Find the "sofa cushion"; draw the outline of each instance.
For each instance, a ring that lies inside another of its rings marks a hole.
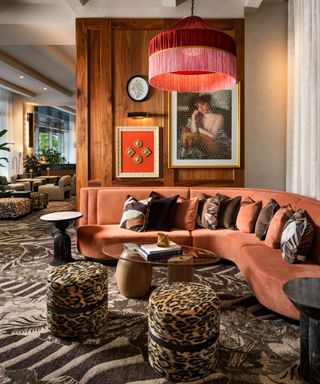
[[[273,199],[270,199],[270,200],[261,210],[256,223],[255,228],[255,233],[257,237],[261,240],[265,238],[269,225],[273,216],[279,207],[278,203]]]
[[[218,227],[219,223],[219,219],[218,219],[220,207],[222,201],[227,199],[226,195],[216,194],[215,196],[207,198],[204,194],[199,194],[199,201],[197,219],[197,224],[201,227],[209,229],[214,230]]]
[[[305,213],[299,208],[290,218],[285,224],[281,238],[281,247],[282,255],[283,259],[290,263],[303,262],[305,261],[308,255],[311,248],[313,239],[314,231],[313,227],[311,223],[307,218]]]
[[[274,248],[280,248],[280,242],[283,229],[286,223],[292,215],[293,213],[292,209],[290,205],[287,206],[283,207],[282,207],[278,209],[278,210],[273,217],[270,223],[266,236],[265,240],[265,244],[269,247]]]
[[[176,205],[176,210],[173,222],[173,227],[189,230],[193,230],[195,227],[198,208],[198,202],[199,202],[198,198],[194,198],[189,200],[187,200],[180,197]]]
[[[224,200],[221,201],[218,217],[218,222],[220,227],[223,227],[229,229],[236,229],[236,225],[235,225],[240,206],[241,198],[241,196],[239,196],[232,198],[228,198]]]
[[[120,228],[128,229],[137,232],[141,232],[145,231],[147,226],[150,207],[151,197],[143,200],[137,200],[134,196],[128,195],[124,203],[123,214],[120,223]]]
[[[154,231],[136,232],[120,228],[117,224],[111,225],[82,225],[77,228],[77,244],[79,252],[83,255],[89,257],[101,259],[107,259],[109,258],[102,253],[102,246],[109,244],[123,242],[129,242],[133,243],[138,242],[157,242],[158,231]],[[169,236],[171,240],[180,245],[192,245],[191,240],[190,232],[185,230],[174,229],[169,232],[162,232]]]
[[[155,229],[163,231],[167,231],[171,229],[173,222],[175,214],[176,208],[176,203],[179,195],[175,195],[170,197],[161,198],[158,193],[152,191],[150,194],[151,201],[149,218],[148,221],[148,229]]]
[[[262,205],[262,201],[255,202],[251,197],[247,197],[242,200],[238,214],[236,222],[236,227],[242,232],[249,233],[253,233],[258,215],[259,215]]]
[[[255,295],[263,305],[272,310],[284,315],[295,319],[299,319],[299,313],[284,293],[282,288],[284,283],[291,279],[307,277],[315,277],[320,278],[320,266],[313,261],[309,260],[302,264],[289,264],[282,259],[280,249],[273,249],[266,246],[261,241],[259,246],[246,246],[241,249],[240,256],[237,261],[238,266]]]

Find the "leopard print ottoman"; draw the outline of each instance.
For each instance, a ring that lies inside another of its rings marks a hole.
[[[162,286],[156,289],[151,295],[149,301],[148,324],[149,331],[148,342],[149,362],[156,372],[172,381],[191,381],[200,379],[210,374],[217,365],[219,352],[220,300],[212,289],[204,285],[193,283],[183,283],[179,282]]]
[[[30,192],[31,204],[31,209],[34,210],[40,210],[46,208],[48,205],[49,199],[49,195],[48,193],[38,192],[32,192],[31,194]]]
[[[0,201],[0,219],[14,219],[18,217],[22,216],[30,212],[31,208],[31,204],[30,199],[26,198],[13,198],[9,197],[7,198],[1,198]]]
[[[107,267],[93,262],[79,261],[60,266],[48,273],[47,280],[47,320],[48,326],[54,335],[67,338],[79,338],[81,339],[92,336],[98,336],[102,334],[105,328],[108,315],[108,274]]]

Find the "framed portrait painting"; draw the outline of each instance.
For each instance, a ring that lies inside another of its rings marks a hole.
[[[138,178],[159,177],[159,127],[131,127],[128,126],[124,127],[116,127],[116,176],[120,178]]]
[[[189,93],[171,92],[169,106],[170,110],[169,149],[169,167],[174,168],[236,168],[240,166],[240,86],[236,85],[229,89],[203,93]]]

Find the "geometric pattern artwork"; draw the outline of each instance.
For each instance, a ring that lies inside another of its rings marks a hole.
[[[134,178],[141,177],[159,177],[159,127],[117,127],[116,136],[116,177]]]

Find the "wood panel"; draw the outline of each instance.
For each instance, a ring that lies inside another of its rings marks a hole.
[[[244,24],[243,19],[209,20],[216,28],[224,31],[235,39],[237,46],[237,65],[238,79],[241,83],[240,119],[241,123],[241,168],[233,169],[179,169],[168,168],[168,92],[152,89],[149,97],[143,102],[134,102],[126,95],[126,83],[131,76],[139,74],[147,77],[148,69],[148,46],[150,39],[162,30],[172,24],[174,20],[150,19],[77,19],[77,180],[78,188],[89,184],[110,186],[161,185],[167,186],[182,185],[191,185],[244,186]],[[118,179],[115,174],[115,158],[116,154],[115,141],[116,126],[159,126],[161,134],[160,178]],[[147,111],[150,117],[143,120],[128,119],[127,112]]]

